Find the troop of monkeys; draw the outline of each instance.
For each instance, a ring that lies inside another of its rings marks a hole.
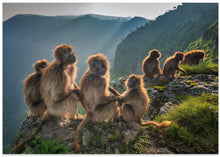
[[[56,47],[54,51],[55,60],[50,64],[46,59],[37,61],[34,65],[35,73],[30,74],[24,81],[24,98],[26,103],[30,110],[29,116],[42,116],[40,123],[34,132],[27,138],[12,149],[12,153],[20,153],[28,142],[34,138],[36,133],[39,132],[44,120],[50,115],[57,116],[62,116],[67,113],[71,114],[71,119],[77,119],[77,110],[78,112],[77,102],[80,101],[82,106],[86,112],[86,116],[82,121],[77,128],[73,147],[76,151],[80,151],[80,132],[84,125],[88,123],[89,121],[102,122],[106,120],[111,120],[120,116],[126,121],[138,122],[142,125],[151,124],[159,128],[166,128],[173,123],[169,121],[165,121],[159,124],[153,121],[143,122],[142,118],[148,107],[149,99],[147,92],[144,88],[142,76],[131,74],[125,83],[127,88],[125,92],[120,95],[116,90],[109,86],[110,78],[110,66],[106,57],[102,54],[91,55],[87,61],[88,68],[80,80],[80,89],[75,82],[77,70],[76,61],[77,63],[77,55],[73,48],[73,47],[64,44]],[[185,58],[185,60],[181,63],[194,64],[199,64],[198,58],[203,58],[205,53],[201,50],[192,51],[185,54],[185,55],[181,52],[176,52],[173,56],[168,58],[165,62],[162,72],[161,72],[159,60],[161,53],[155,49],[150,51],[148,56],[144,59],[142,69],[145,77],[154,77],[162,74],[168,78],[174,79],[177,71],[181,71],[187,73],[179,67],[180,62]]]

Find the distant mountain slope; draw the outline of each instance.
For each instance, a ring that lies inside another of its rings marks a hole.
[[[201,37],[206,29],[207,28],[218,19],[218,3],[185,3],[182,5],[177,7],[177,9],[168,12],[156,18],[156,20],[149,23],[130,34],[119,44],[117,48],[115,57],[113,73],[117,76],[123,75],[127,75],[131,73],[141,73],[141,68],[143,59],[147,56],[149,51],[152,49],[158,49],[162,54],[160,61],[162,66],[166,58],[171,55],[176,51],[184,51],[189,44],[190,43]]]
[[[191,42],[187,48],[186,48],[185,52],[187,52],[191,50],[200,49],[204,50],[206,53],[206,59],[208,59],[215,60],[217,64],[218,58],[218,21],[217,21],[209,27],[208,28],[205,32],[202,37],[201,37],[195,41]]]
[[[27,109],[24,102],[22,93],[23,87],[23,81],[27,75],[33,72],[32,64],[37,60],[45,58],[52,62],[53,56],[52,52],[55,46],[62,44],[68,44],[73,46],[78,56],[78,81],[87,68],[86,61],[89,55],[101,52],[107,55],[112,65],[113,60],[116,48],[121,38],[125,37],[128,33],[145,24],[145,23],[149,21],[143,18],[138,18],[108,17],[109,16],[96,15],[66,16],[42,16],[29,14],[27,15],[17,15],[3,22],[3,83],[4,127],[4,144],[10,141],[17,131],[21,122],[24,111]]]

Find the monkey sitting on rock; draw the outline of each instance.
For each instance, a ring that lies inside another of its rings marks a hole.
[[[118,96],[116,96],[110,95],[109,89],[111,91],[109,86],[110,76],[109,70],[110,68],[109,63],[105,56],[99,53],[99,54],[94,55],[90,56],[87,62],[88,66],[88,68],[82,77],[80,83],[80,100],[82,105],[86,112],[86,116],[84,120],[81,122],[77,128],[75,138],[73,145],[73,146],[76,151],[80,151],[80,132],[84,125],[86,125],[90,120],[96,122],[102,122],[106,120],[112,120],[113,118],[117,118],[119,115],[119,108],[117,105],[116,101],[122,99]]]
[[[63,44],[64,45],[57,46],[54,51],[54,55],[55,59],[52,63],[43,70],[40,85],[40,92],[44,102],[47,107],[47,112],[43,115],[39,124],[31,135],[21,142],[16,145],[12,150],[12,153],[21,153],[24,148],[25,144],[31,141],[40,130],[43,123],[46,118],[50,115],[57,116],[61,116],[67,113],[70,113],[72,119],[77,119],[76,115],[78,107],[77,102],[79,99],[78,95],[79,91],[75,82],[74,82],[76,75],[77,68],[76,65],[77,57],[76,53],[71,46]]]
[[[67,113],[70,113],[72,119],[75,119],[78,108],[77,101],[79,101],[77,94],[72,92],[78,87],[75,82],[75,81],[77,69],[76,65],[75,65],[77,61],[77,57],[76,53],[73,48],[73,47],[64,44],[64,45],[57,46],[55,50],[54,51],[54,55],[55,59],[43,72],[41,83],[41,93],[42,97],[46,104],[48,109],[47,109],[50,114],[56,116],[61,116]]]
[[[146,77],[156,77],[162,74],[161,73],[159,58],[161,57],[161,53],[158,50],[154,49],[150,51],[149,50],[149,54],[143,61],[142,65],[142,69],[144,76],[143,74],[144,79]]]
[[[42,70],[46,68],[49,64],[50,63],[46,60],[44,59],[36,62],[33,66],[35,70],[35,72],[29,75],[24,81],[24,99],[29,109],[30,109],[29,116],[43,116],[43,115],[47,108],[41,96],[40,91],[40,83],[42,74]]]
[[[193,51],[186,52],[184,55],[184,60],[180,63],[182,64],[197,65],[199,64],[200,59],[203,59],[205,55],[205,51],[201,50],[191,50]]]
[[[150,99],[149,98],[147,92],[144,88],[144,85],[142,77],[134,74],[133,74],[129,76],[125,83],[127,88],[125,92],[122,95],[121,103],[122,101],[123,103],[121,107],[121,114],[124,120],[130,122],[136,122],[144,126],[150,124],[155,126],[159,128],[160,129],[168,127],[173,123],[169,121],[165,121],[159,124],[153,121],[143,122],[142,118],[145,113],[147,110]]]
[[[187,74],[186,71],[179,67],[179,65],[184,58],[184,54],[183,53],[178,51],[179,52],[177,52],[172,56],[166,59],[166,61],[164,63],[162,72],[165,77],[172,80],[175,78],[177,71],[180,71],[184,73],[185,74]]]

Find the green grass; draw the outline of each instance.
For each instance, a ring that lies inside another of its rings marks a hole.
[[[122,137],[121,132],[120,134],[119,130],[115,130],[114,134],[109,134],[108,136],[108,140],[109,138],[111,142],[113,142],[121,139]]]
[[[46,139],[46,140],[41,141],[41,144],[36,147],[38,155],[39,154],[63,154],[67,152],[68,150],[68,148],[63,144],[62,144],[60,140],[57,140],[59,139],[53,141],[53,140]]]
[[[48,139],[42,140],[40,136],[41,135],[36,135],[35,138],[35,140],[30,143],[28,143],[30,144],[28,145],[35,149],[38,154],[64,154],[68,152],[68,148],[57,138],[56,140],[52,140]],[[25,151],[24,153],[26,153]]]
[[[150,146],[151,146],[151,141],[149,139],[149,134],[152,132],[149,132],[149,130],[150,126],[148,124],[148,126],[141,128],[141,129],[138,136],[136,136],[138,137],[134,139],[136,140],[130,141],[129,145],[130,147],[128,152],[126,153],[133,154],[140,154],[144,153],[146,148]]]
[[[156,118],[160,121],[165,120],[169,120],[174,122],[170,127],[166,129],[168,137],[170,141],[177,141],[189,147],[193,147],[197,152],[218,153],[218,95],[203,94],[197,97],[193,97],[189,96],[183,100],[181,104],[175,107],[172,107],[168,113]]]
[[[211,74],[218,75],[218,64],[212,63],[209,61],[205,61],[207,62],[200,62],[199,65],[190,65],[186,64],[184,65],[180,65],[180,67],[184,69],[187,73],[188,75],[195,74]]]

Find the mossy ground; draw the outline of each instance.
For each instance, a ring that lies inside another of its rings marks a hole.
[[[46,139],[44,140],[41,139],[40,135],[36,135],[34,140],[24,147],[30,146],[35,152],[35,153],[40,154],[64,154],[68,152],[68,148],[63,144],[59,138],[58,138],[55,140]],[[29,150],[27,150],[22,153],[24,154],[28,154],[30,153]]]
[[[183,148],[193,151],[196,153],[218,153],[218,95],[212,95],[203,93],[201,96],[195,97],[188,96],[183,98],[183,100],[181,104],[177,106],[171,108],[171,110],[166,114],[157,117],[156,120],[160,121],[167,120],[173,121],[173,123],[170,127],[166,129],[166,135],[167,143],[172,146],[175,147],[177,152],[182,153]]]

